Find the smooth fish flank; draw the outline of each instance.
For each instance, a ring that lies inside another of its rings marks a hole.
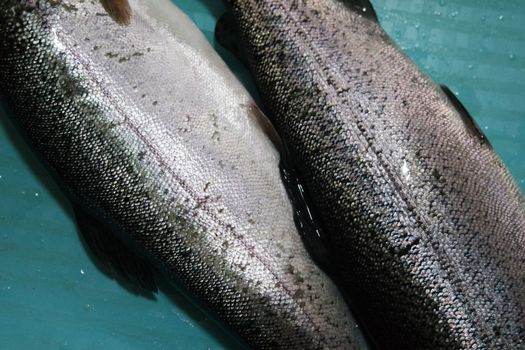
[[[17,123],[76,204],[80,222],[89,245],[98,253],[105,253],[112,260],[113,268],[144,287],[155,289],[146,265],[152,263],[174,280],[180,282],[255,348],[309,349],[347,349],[355,347],[359,332],[337,288],[309,258],[292,221],[292,209],[279,176],[279,154],[271,139],[271,129],[246,92],[191,22],[167,0],[130,0],[133,13],[129,26],[119,26],[107,15],[99,2],[6,0],[0,6],[0,88],[7,95],[15,113]],[[123,243],[141,257],[131,263],[133,255],[112,247]]]
[[[448,96],[415,66],[388,37],[376,20],[371,5],[366,1],[305,0],[297,1],[271,0],[231,0],[231,6],[246,49],[246,54],[272,120],[290,151],[324,227],[328,267],[344,289],[359,319],[379,347],[393,349],[514,349],[525,347],[525,217],[523,196],[510,175],[468,114],[452,95]]]

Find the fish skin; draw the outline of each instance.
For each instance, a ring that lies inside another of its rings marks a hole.
[[[132,0],[133,15],[129,27],[120,26],[107,16],[96,15],[103,11],[100,2],[36,1],[5,0],[0,6],[0,89],[6,94],[15,114],[15,121],[75,203],[113,229],[118,238],[136,246],[171,279],[184,285],[254,348],[309,349],[349,349],[355,347],[357,328],[337,288],[309,258],[292,220],[292,209],[279,176],[279,155],[268,134],[268,123],[255,107],[251,98],[191,22],[167,0]]]
[[[340,284],[360,322],[381,349],[525,349],[525,217],[523,196],[504,165],[472,122],[458,110],[435,83],[418,69],[391,40],[371,15],[358,12],[353,1],[317,0],[231,0],[230,4],[244,45],[246,57],[264,101],[267,112],[290,152],[323,226],[330,272]]]

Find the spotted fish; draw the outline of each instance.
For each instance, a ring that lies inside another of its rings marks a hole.
[[[388,349],[515,349],[525,347],[525,216],[523,196],[507,170],[460,101],[445,87],[437,85],[403,54],[381,27],[370,2],[344,0],[230,0],[234,24],[226,19],[219,28],[236,28],[244,46],[243,55],[254,75],[269,115],[289,150],[302,190],[310,199],[310,212],[316,212],[320,229],[311,231],[310,243],[316,248],[318,259],[340,284],[358,318],[377,346]]]
[[[3,0],[0,6],[0,89],[7,95],[15,115],[15,121],[73,201],[82,232],[89,247],[126,280],[146,290],[156,291],[152,270],[157,269],[192,293],[252,347],[263,349],[351,349],[359,345],[360,333],[339,291],[310,258],[294,225],[291,206],[279,174],[278,137],[245,90],[191,22],[167,0],[97,1],[34,0]]]

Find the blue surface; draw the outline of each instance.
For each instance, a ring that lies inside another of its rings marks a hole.
[[[154,300],[134,295],[98,269],[87,254],[79,239],[70,205],[21,139],[7,117],[8,113],[5,101],[0,101],[0,349],[205,349],[238,348],[238,343],[207,315],[194,306],[188,299],[176,293],[170,297],[161,291]],[[523,189],[525,185],[525,33],[525,2],[517,0],[500,2],[485,0],[441,1],[419,0],[375,0],[374,4],[384,27],[408,54],[439,83],[447,84],[455,91],[478,122]],[[175,0],[176,4],[189,15],[213,42],[214,22],[225,11],[221,1],[214,0]],[[246,70],[223,49],[218,50],[253,92],[253,86]]]

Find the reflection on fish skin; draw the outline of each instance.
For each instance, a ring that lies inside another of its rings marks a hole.
[[[107,257],[112,268],[143,288],[156,290],[146,263],[155,263],[173,280],[183,284],[254,348],[311,349],[349,349],[355,347],[358,330],[337,288],[309,258],[293,222],[292,209],[279,175],[279,155],[270,137],[278,144],[270,125],[253,105],[253,101],[191,22],[167,0],[130,0],[133,15],[128,26],[120,26],[104,14],[100,2],[38,1],[5,0],[0,6],[0,87],[7,95],[15,113],[15,120],[74,201],[88,246],[96,253]],[[133,254],[121,250],[137,247]]]
[[[525,336],[525,216],[522,194],[504,166],[468,114],[457,101],[451,100],[394,45],[369,11],[358,10],[365,1],[308,0],[300,1],[273,0],[232,0],[231,7],[237,22],[251,69],[255,76],[269,115],[288,148],[323,222],[332,272],[348,295],[359,319],[378,346],[389,349],[470,349],[523,348]]]

